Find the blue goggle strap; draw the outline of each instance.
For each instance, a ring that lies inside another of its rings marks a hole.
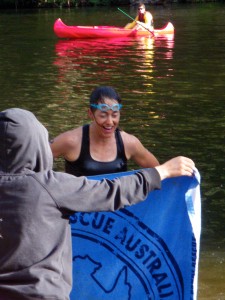
[[[118,111],[122,108],[122,104],[115,104],[111,106],[107,105],[109,104],[101,103],[103,104],[90,104],[90,107],[92,107],[96,109],[98,109],[104,112],[109,111],[107,110]]]

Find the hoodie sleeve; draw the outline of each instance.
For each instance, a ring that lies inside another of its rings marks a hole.
[[[114,211],[119,209],[139,202],[145,200],[149,192],[155,189],[160,189],[161,185],[161,182],[159,174],[156,169],[152,168],[153,169],[145,169],[139,170],[133,174],[111,180],[107,179],[97,180],[88,179],[85,177],[77,177],[67,174],[53,171],[47,172],[44,178],[43,184],[52,198],[56,203],[60,210],[72,213],[79,211],[91,212],[96,211]]]

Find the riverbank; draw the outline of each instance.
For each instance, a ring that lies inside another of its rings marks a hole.
[[[125,5],[134,6],[138,4],[139,0],[122,0],[124,1],[116,0],[13,0],[15,1],[7,0],[2,0],[0,4],[0,9],[28,9],[51,8],[66,8],[79,7],[102,6],[112,6]],[[203,0],[148,0],[142,1],[147,5],[163,5],[175,3],[184,3],[182,4],[193,3],[223,2],[225,1]]]

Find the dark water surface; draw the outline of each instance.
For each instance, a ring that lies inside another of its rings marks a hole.
[[[225,4],[210,3],[194,5],[175,5],[164,7],[150,7],[155,19],[155,28],[162,27],[169,19],[174,25],[176,30],[174,39],[151,39],[147,38],[129,39],[97,40],[88,41],[82,40],[73,41],[59,40],[55,37],[52,28],[56,18],[61,17],[64,22],[71,25],[113,25],[122,26],[130,20],[114,8],[83,8],[67,10],[13,11],[14,12],[0,11],[0,111],[9,107],[19,107],[32,110],[46,126],[52,137],[66,130],[88,122],[86,111],[90,92],[98,85],[112,85],[119,91],[123,99],[124,108],[122,112],[121,127],[139,137],[147,148],[153,152],[161,162],[178,155],[183,155],[193,158],[202,178],[202,235],[199,282],[199,299],[221,300],[225,298],[225,202],[224,173],[225,145],[224,141],[225,125],[224,105],[225,101],[224,89],[225,75]],[[125,7],[128,13],[135,17],[135,8]],[[60,170],[63,164],[59,161],[55,167]],[[138,167],[131,164],[130,168]]]

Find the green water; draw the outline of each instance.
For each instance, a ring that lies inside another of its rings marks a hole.
[[[69,41],[60,41],[55,37],[52,29],[55,19],[59,17],[67,24],[86,25],[111,25],[124,26],[129,20],[115,8],[83,8],[67,10],[13,11],[0,11],[0,81],[1,85],[0,102],[0,110],[10,107],[20,107],[32,110],[48,128],[51,138],[61,132],[88,122],[88,118],[86,113],[89,94],[95,86],[105,84],[114,86],[121,94],[124,106],[122,113],[121,128],[139,137],[145,146],[153,152],[161,162],[177,155],[189,156],[194,160],[202,178],[201,188],[202,198],[202,235],[199,280],[199,299],[221,300],[225,298],[224,278],[225,252],[224,254],[225,238],[224,232],[225,217],[224,160],[225,156],[224,143],[225,120],[224,107],[225,58],[224,54],[225,36],[224,4],[175,5],[164,7],[151,7],[156,27],[162,27],[169,19],[175,26],[175,40],[150,39],[146,38],[121,40]],[[136,8],[125,7],[126,11],[134,17]],[[58,169],[63,168],[60,160],[54,167]],[[130,168],[137,167],[131,164]]]

